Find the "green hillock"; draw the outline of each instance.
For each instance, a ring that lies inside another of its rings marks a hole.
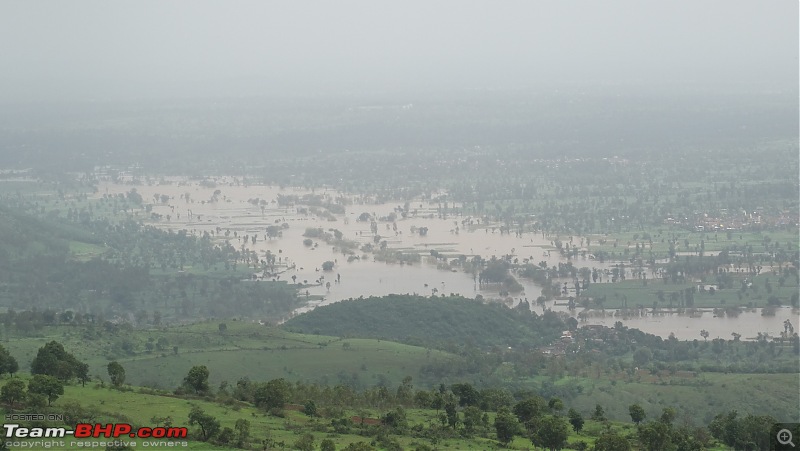
[[[499,304],[489,304],[459,296],[427,297],[404,295],[388,295],[390,296],[353,299],[322,307],[294,318],[285,323],[284,328],[288,331],[349,337],[385,339],[409,344],[445,348],[465,346],[484,348],[495,346],[510,347],[534,347],[549,343],[558,337],[565,325],[558,315],[551,313],[540,316],[521,309],[511,309]]]

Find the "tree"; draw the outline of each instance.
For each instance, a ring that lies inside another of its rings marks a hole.
[[[459,405],[463,407],[466,406],[474,406],[478,404],[480,399],[480,394],[470,383],[458,383],[451,386],[451,390],[459,399]]]
[[[732,447],[739,441],[739,425],[737,419],[738,413],[735,409],[727,413],[716,415],[708,427],[709,430],[713,436],[721,441],[725,444]]]
[[[320,443],[320,451],[336,451],[336,448],[335,443],[332,439],[326,438],[327,439],[323,439]]]
[[[595,421],[604,421],[606,420],[605,413],[603,408],[600,404],[596,404],[595,410],[592,415],[591,419]]]
[[[250,434],[250,423],[248,420],[239,418],[236,422],[234,428],[237,434],[237,447],[243,448],[246,444]]]
[[[26,404],[28,408],[33,409],[42,409],[46,406],[47,402],[47,397],[39,393],[35,393],[28,391],[26,399]]]
[[[56,377],[60,380],[65,382],[74,377],[76,367],[80,362],[71,354],[66,352],[63,345],[55,341],[51,341],[37,351],[37,356],[31,361],[31,373],[48,375]]]
[[[639,440],[643,448],[652,451],[659,451],[671,449],[671,440],[669,426],[661,421],[657,421],[638,426],[638,432]]]
[[[402,381],[396,392],[396,398],[398,403],[408,406],[413,402],[413,394],[414,396],[413,387],[412,380],[413,380],[411,376],[405,376]]]
[[[645,365],[651,361],[652,357],[652,351],[647,348],[638,348],[633,354],[633,360],[636,365],[641,366]]]
[[[667,407],[662,410],[662,414],[658,421],[660,421],[668,425],[671,425],[674,420],[676,416],[676,412],[672,407]]]
[[[304,404],[303,408],[303,412],[307,415],[311,417],[313,417],[317,415],[317,409],[316,404],[313,400],[309,400]]]
[[[688,451],[701,450],[710,448],[710,436],[705,428],[695,428],[684,425],[672,430],[671,435],[671,439],[676,450],[683,451]]]
[[[85,387],[85,383],[91,380],[89,373],[89,365],[84,362],[79,362],[76,366],[76,375],[78,379],[81,383],[82,387]]]
[[[557,414],[559,412],[563,410],[564,406],[562,400],[556,397],[554,397],[549,400],[548,405],[549,408],[552,412]]]
[[[507,407],[501,407],[496,416],[495,423],[494,423],[498,441],[505,446],[513,440],[514,436],[518,434],[519,430],[519,424]]]
[[[386,413],[383,417],[383,424],[391,428],[396,433],[401,434],[405,432],[408,426],[406,413],[402,406],[398,406],[397,408],[391,411]]]
[[[646,418],[646,414],[644,410],[641,406],[637,404],[632,404],[634,405],[629,406],[629,413],[631,417],[632,421],[638,425],[640,423]]]
[[[729,447],[736,449],[770,449],[770,435],[763,432],[770,430],[772,426],[776,423],[775,419],[769,416],[760,416],[748,415],[745,417],[739,417],[737,410],[733,410],[727,413],[717,415],[709,425],[708,429],[714,437],[720,440]]]
[[[444,407],[448,424],[451,428],[455,429],[458,423],[459,419],[457,408],[456,404],[454,400],[449,400],[445,402]]]
[[[116,361],[111,361],[107,366],[107,371],[110,378],[111,382],[114,387],[119,387],[123,385],[125,380],[125,371],[121,364]]]
[[[25,390],[25,383],[19,379],[12,379],[0,389],[0,399],[8,404],[11,412],[13,413],[14,409],[14,403],[17,401],[23,401],[26,395]]]
[[[19,367],[17,360],[0,344],[0,375],[7,372],[12,375],[18,371]]]
[[[581,430],[584,424],[584,420],[581,414],[571,407],[568,412],[568,416],[570,424],[572,425],[573,429],[576,433],[580,433]]]
[[[535,418],[537,418],[542,415],[547,408],[547,404],[544,399],[538,396],[532,396],[514,405],[513,412],[517,417],[520,423],[524,424],[528,423]]]
[[[282,378],[269,380],[266,384],[262,384],[255,390],[254,397],[254,401],[257,406],[263,407],[268,410],[275,408],[282,408],[289,398],[289,385],[287,381]]]
[[[593,449],[596,451],[631,451],[631,445],[629,441],[612,430],[603,433],[596,441]]]
[[[332,261],[325,261],[322,265],[323,272],[324,271],[332,271],[333,267],[334,269],[335,263]]]
[[[194,390],[196,394],[204,393],[209,390],[209,385],[208,381],[209,375],[209,370],[204,364],[199,366],[193,366],[189,371],[183,381],[184,385]]]
[[[296,440],[293,446],[295,450],[304,451],[314,451],[314,437],[311,433],[306,433]]]
[[[63,395],[64,391],[62,382],[56,378],[52,376],[41,374],[36,374],[28,383],[28,393],[35,393],[46,397],[49,406],[61,395]]]
[[[463,410],[463,422],[465,431],[469,436],[475,433],[477,427],[481,424],[483,412],[479,408],[475,406],[469,406]]]
[[[531,438],[532,443],[537,446],[541,446],[553,450],[559,450],[565,446],[569,435],[567,423],[561,417],[555,416],[546,416],[541,419],[538,427],[534,432]]]
[[[218,433],[220,429],[220,423],[216,418],[206,413],[198,406],[193,406],[188,417],[189,421],[189,425],[194,425],[196,424],[200,427],[203,441],[207,441]]]
[[[271,225],[266,228],[266,233],[268,238],[270,239],[282,236],[282,230],[280,226]]]
[[[479,407],[485,411],[497,411],[501,406],[510,407],[513,403],[513,397],[507,389],[488,388],[481,390],[480,395],[481,402]]]
[[[235,433],[230,427],[225,427],[217,434],[215,442],[226,445],[230,444],[233,441]]]

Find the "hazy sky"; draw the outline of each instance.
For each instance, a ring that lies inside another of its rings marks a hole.
[[[255,95],[334,92],[520,88],[561,81],[575,82],[659,85],[684,82],[733,85],[758,83],[762,87],[798,92],[798,4],[797,0],[585,1],[318,1],[77,1],[5,0],[0,3],[0,100],[89,99],[116,99],[144,97]]]

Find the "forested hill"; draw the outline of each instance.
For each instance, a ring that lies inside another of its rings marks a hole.
[[[296,297],[296,288],[285,282],[266,281],[257,283],[248,279],[256,269],[251,253],[238,250],[225,241],[191,235],[184,231],[165,231],[130,220],[112,221],[117,211],[141,204],[133,189],[127,196],[104,198],[85,207],[80,200],[56,201],[0,198],[0,311],[4,308],[23,311],[37,310],[48,313],[34,322],[22,321],[14,325],[21,334],[35,333],[37,328],[71,320],[57,319],[55,315],[72,311],[64,318],[103,318],[117,316],[140,326],[157,326],[199,317],[226,317],[244,315],[276,322],[300,305]]]
[[[390,295],[382,297],[374,297],[347,300],[319,308],[294,318],[283,325],[289,331],[349,337],[386,339],[416,345],[450,349],[464,345],[483,348],[495,346],[532,347],[548,343],[557,338],[566,327],[561,317],[552,312],[541,317],[525,309],[511,309],[499,304],[485,304],[477,300],[455,296],[431,298],[407,295]]]

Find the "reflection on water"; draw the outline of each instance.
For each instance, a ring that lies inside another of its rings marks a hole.
[[[163,217],[153,223],[160,227],[200,234],[207,231],[222,239],[228,239],[234,247],[257,252],[262,259],[268,251],[277,256],[279,265],[285,269],[278,277],[284,280],[315,285],[308,288],[308,294],[324,296],[324,300],[311,302],[297,313],[344,299],[402,293],[426,295],[452,293],[470,297],[480,294],[487,298],[500,298],[498,286],[479,290],[472,274],[438,269],[424,258],[433,250],[452,258],[462,255],[469,257],[477,255],[487,259],[511,254],[520,261],[528,259],[535,264],[545,260],[550,267],[568,261],[552,250],[551,239],[538,234],[501,234],[495,226],[480,224],[480,219],[452,215],[452,209],[461,207],[451,203],[448,210],[440,209],[441,205],[418,200],[410,202],[411,217],[397,219],[397,232],[386,222],[378,222],[378,234],[387,241],[390,248],[419,251],[424,262],[411,265],[390,264],[374,261],[371,255],[356,251],[358,259],[348,262],[347,257],[319,239],[310,247],[303,244],[305,228],[339,229],[346,239],[356,241],[361,245],[374,242],[369,222],[356,221],[363,212],[378,217],[386,217],[403,203],[375,204],[357,196],[344,196],[334,191],[314,191],[330,198],[345,197],[348,201],[344,215],[336,215],[336,221],[299,211],[296,206],[280,206],[277,202],[278,195],[306,195],[309,190],[258,185],[236,185],[232,179],[218,179],[215,186],[205,186],[179,178],[171,178],[154,185],[130,185],[101,183],[97,196],[125,193],[135,187],[146,203],[153,203],[152,212]],[[732,332],[740,333],[743,338],[754,337],[759,332],[777,335],[783,330],[783,321],[789,317],[797,327],[797,313],[782,308],[775,317],[762,317],[759,312],[744,312],[737,318],[714,318],[710,312],[699,318],[690,318],[677,315],[626,319],[615,317],[589,317],[585,323],[612,326],[617,320],[646,332],[666,337],[672,332],[680,339],[696,339],[701,329],[709,330],[711,337],[730,338]],[[525,292],[513,294],[513,305],[526,298],[532,303],[541,293],[541,287],[519,278]],[[614,262],[601,262],[581,257],[572,260],[574,266],[607,269],[614,266]],[[265,231],[267,226],[289,224],[280,237],[268,240]],[[329,260],[337,263],[331,272],[321,271],[322,263]],[[429,229],[425,237],[411,231],[421,227]],[[149,221],[152,213],[136,212],[140,218]],[[244,241],[244,235],[257,236],[256,242]],[[549,302],[547,306],[556,309],[566,309]]]

